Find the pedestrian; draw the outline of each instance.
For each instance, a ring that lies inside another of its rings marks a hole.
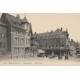
[[[58,58],[59,60],[62,59],[62,56],[58,55]]]
[[[65,60],[68,60],[68,54],[65,54]]]

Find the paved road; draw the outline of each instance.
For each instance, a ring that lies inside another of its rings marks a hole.
[[[0,60],[0,65],[21,65],[19,66],[23,65],[34,66],[32,65],[40,66],[44,65],[45,66],[50,66],[48,65],[53,66],[77,66],[75,65],[80,66],[80,58],[78,58],[75,56],[71,57],[69,57],[68,61],[67,59],[66,61],[63,56],[63,59],[60,60],[56,57],[56,58],[49,59],[47,56],[47,58],[45,57],[42,58],[41,56],[41,58],[39,57],[32,58],[34,57],[30,58],[28,57],[26,58],[13,59],[10,59]]]

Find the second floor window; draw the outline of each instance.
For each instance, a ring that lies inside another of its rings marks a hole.
[[[24,40],[25,39],[21,38],[21,44],[24,44]]]
[[[30,39],[26,39],[26,44],[29,44],[30,43]]]
[[[19,44],[19,38],[16,37],[15,40],[15,44]]]
[[[1,38],[5,39],[3,38],[5,38],[5,34],[3,33],[1,33]]]
[[[0,48],[5,48],[5,43],[4,42],[0,42]]]
[[[0,49],[2,46],[2,42],[0,42]]]

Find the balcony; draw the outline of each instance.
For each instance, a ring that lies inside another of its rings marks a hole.
[[[57,46],[59,47],[42,47],[42,49],[49,50],[49,49],[52,50],[69,50],[69,47],[61,47]]]

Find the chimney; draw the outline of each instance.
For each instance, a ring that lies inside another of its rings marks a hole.
[[[18,14],[15,16],[18,18],[20,18],[20,15]]]
[[[63,30],[62,26],[61,28],[61,32]]]
[[[54,30],[51,30],[51,34],[53,31]]]
[[[26,13],[23,14],[25,14],[24,19],[26,19]]]
[[[38,34],[36,32],[33,34]]]

